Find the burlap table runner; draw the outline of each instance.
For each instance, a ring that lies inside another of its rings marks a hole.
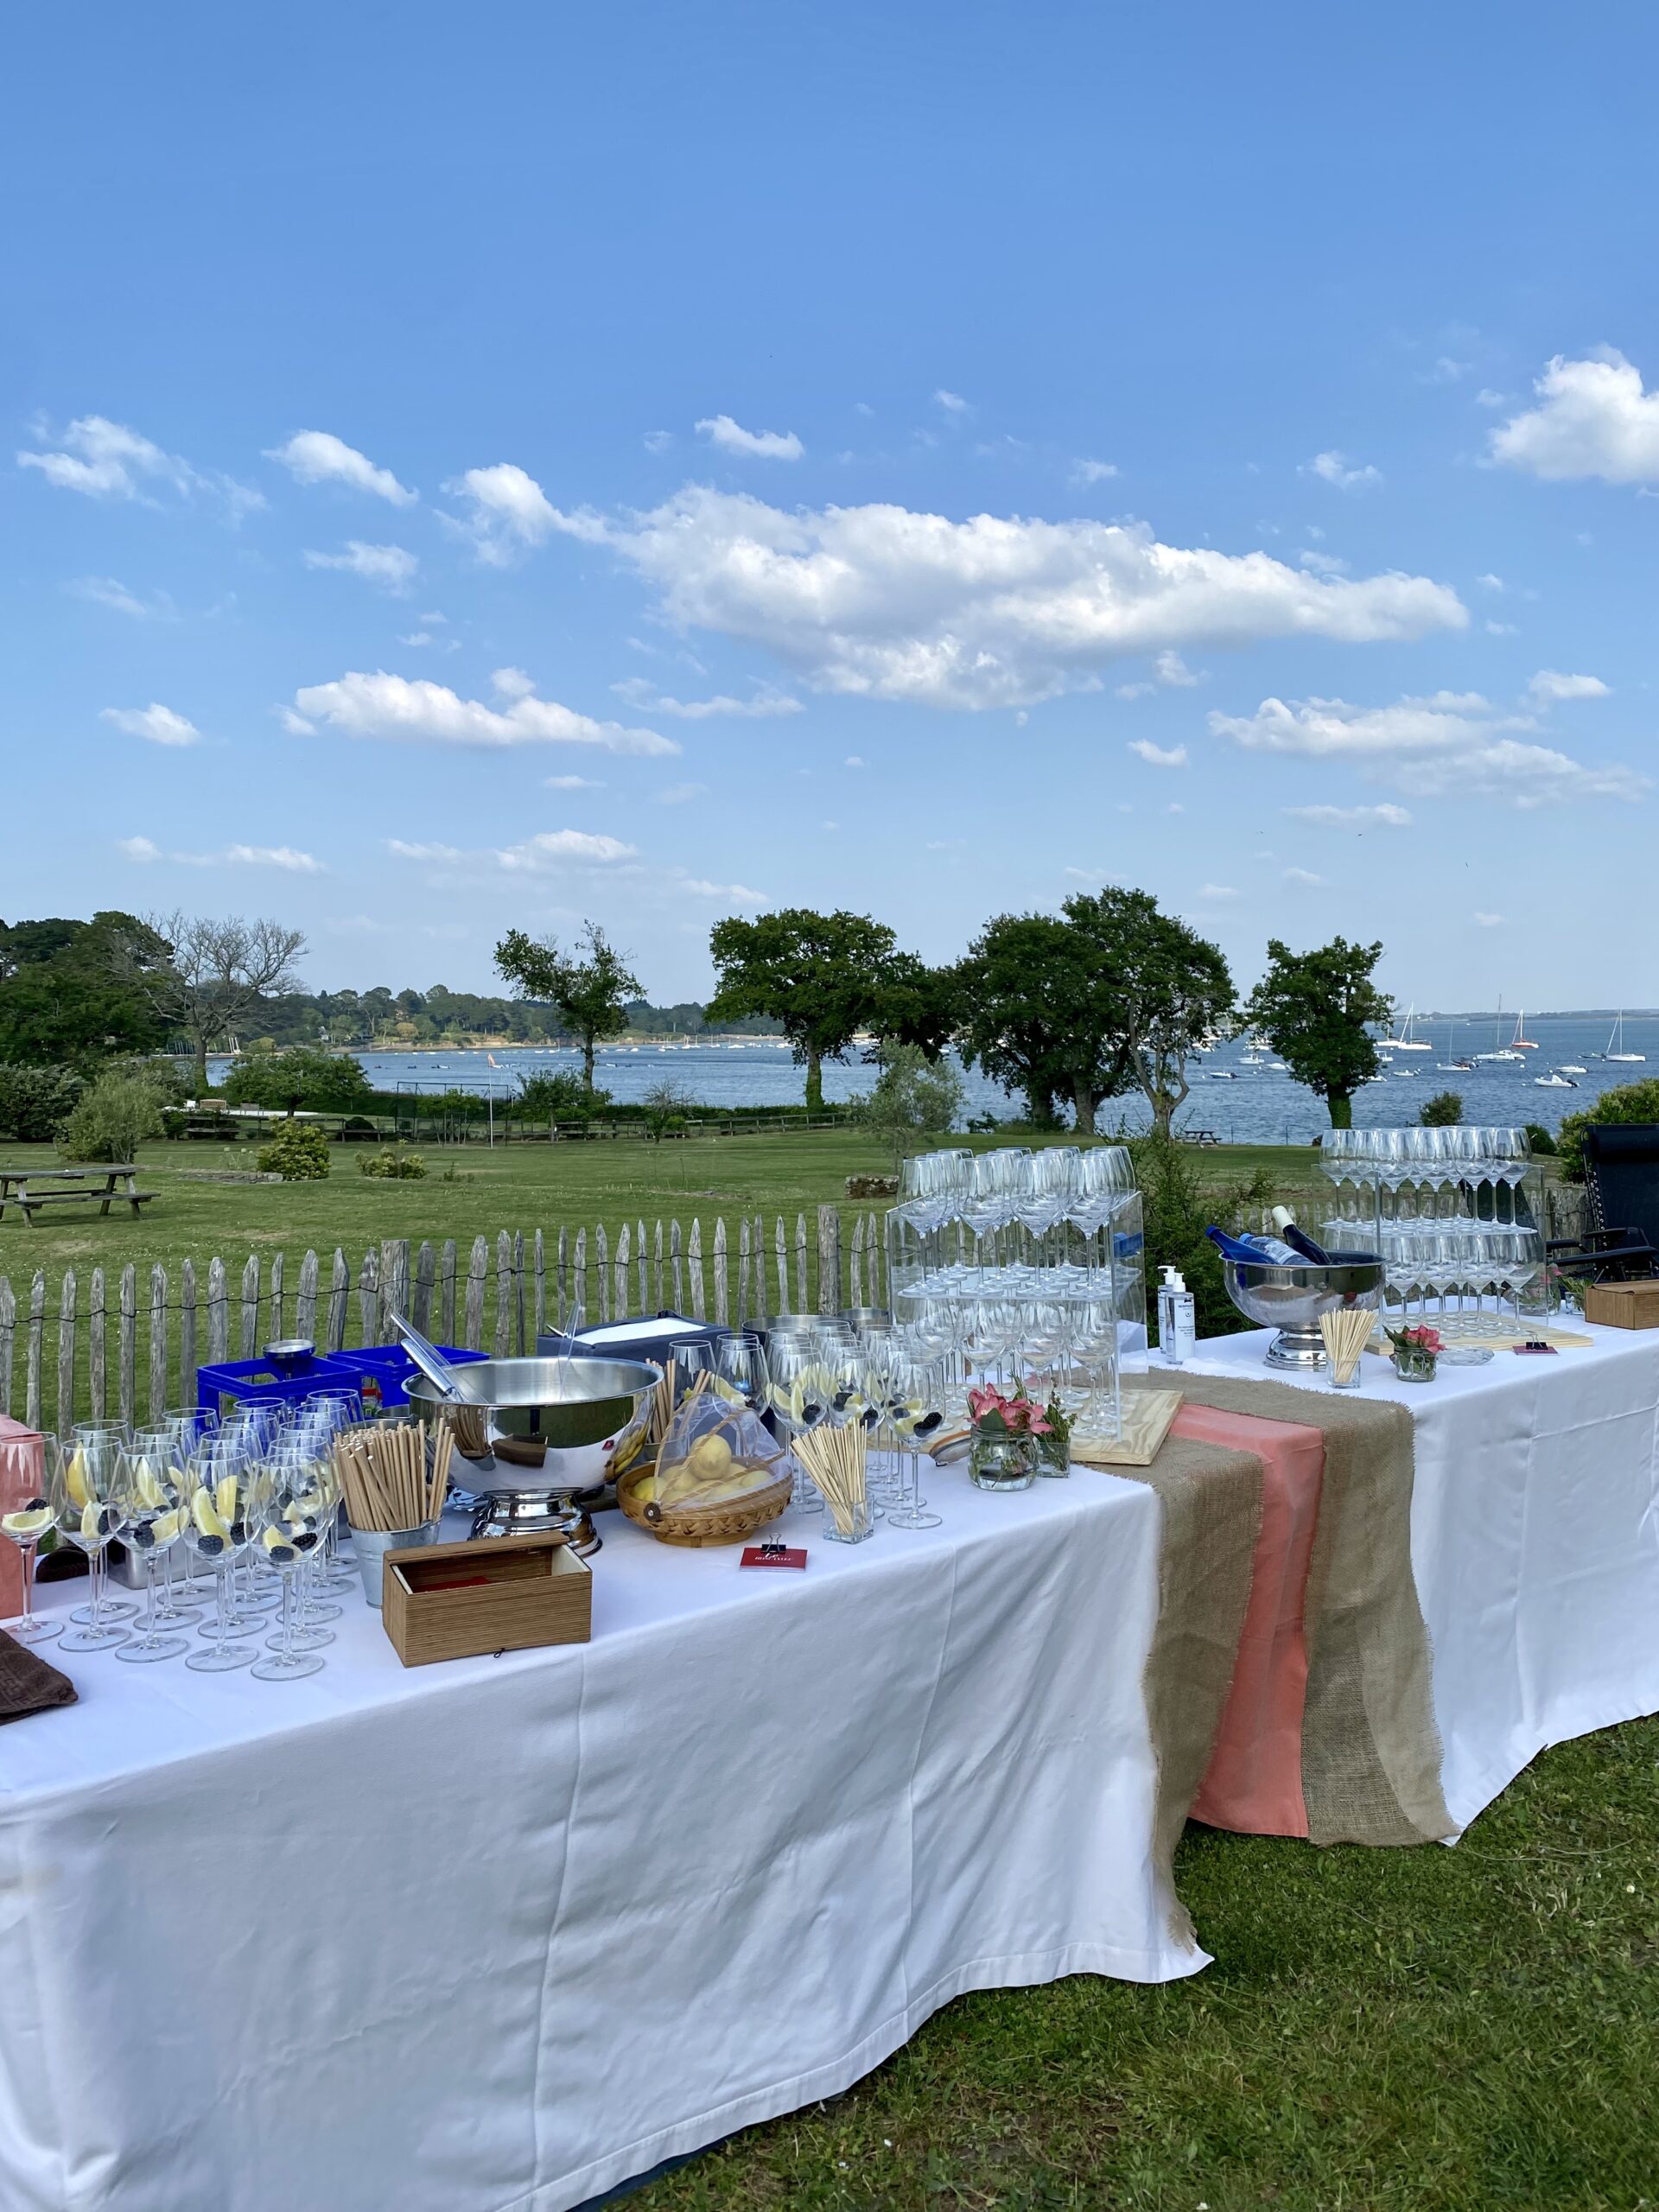
[[[1253,1554],[1261,1523],[1263,1472],[1261,1460],[1252,1453],[1171,1435],[1147,1468],[1112,1467],[1112,1477],[1143,1484],[1158,1493],[1162,1510],[1159,1569],[1159,1614],[1142,1679],[1158,1770],[1154,1836],[1157,1861],[1173,1897],[1173,1855],[1219,1735],[1250,1592]],[[1169,1923],[1173,1937],[1190,1947],[1197,1942],[1190,1916],[1176,1898]]]
[[[1440,1785],[1441,1745],[1433,1712],[1430,1645],[1410,1563],[1410,1517],[1414,1465],[1413,1416],[1402,1404],[1296,1388],[1268,1380],[1221,1378],[1184,1372],[1152,1378],[1160,1389],[1176,1386],[1195,1404],[1319,1428],[1325,1444],[1325,1470],[1303,1613],[1309,1671],[1302,1732],[1302,1780],[1311,1841],[1408,1845],[1455,1834]]]
[[[0,1630],[0,1726],[34,1713],[76,1702],[78,1695],[70,1679],[34,1651]]]

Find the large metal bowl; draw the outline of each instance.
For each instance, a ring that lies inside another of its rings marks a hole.
[[[411,1412],[427,1427],[443,1422],[451,1427],[463,1465],[456,1469],[454,1480],[480,1497],[524,1497],[581,1494],[601,1488],[613,1458],[637,1433],[660,1370],[645,1362],[577,1357],[492,1359],[456,1368],[458,1396],[447,1399],[426,1376],[412,1377],[407,1387]]]
[[[1378,1254],[1333,1253],[1330,1265],[1224,1262],[1227,1295],[1240,1313],[1257,1325],[1279,1330],[1266,1353],[1267,1364],[1305,1371],[1324,1366],[1327,1359],[1319,1322],[1322,1313],[1346,1307],[1377,1307],[1384,1282],[1384,1262]]]

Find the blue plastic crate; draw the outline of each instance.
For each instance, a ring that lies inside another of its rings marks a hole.
[[[340,1351],[327,1356],[330,1365],[341,1370],[342,1378],[360,1383],[363,1379],[372,1375],[379,1385],[383,1407],[392,1408],[407,1405],[407,1383],[420,1371],[402,1343],[392,1345]],[[482,1361],[486,1356],[480,1351],[447,1346],[437,1346],[443,1357],[455,1366]]]
[[[219,1363],[197,1368],[198,1407],[218,1414],[224,1397],[251,1403],[300,1403],[317,1390],[329,1387],[354,1387],[359,1378],[356,1371],[344,1369],[333,1356],[315,1355],[307,1369],[299,1375],[280,1377],[264,1359]]]

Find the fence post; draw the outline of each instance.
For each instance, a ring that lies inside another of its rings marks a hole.
[[[649,1289],[646,1225],[641,1218],[637,1221],[636,1235],[637,1268],[639,1298],[639,1312],[644,1316],[652,1312]]]
[[[272,1255],[270,1271],[269,1305],[269,1335],[265,1341],[280,1341],[286,1334],[283,1318],[284,1313],[285,1255],[280,1249]]]
[[[840,1310],[841,1291],[840,1223],[839,1210],[831,1203],[819,1205],[817,1218],[818,1309],[821,1313],[832,1314]]]
[[[620,1320],[626,1315],[629,1303],[628,1274],[631,1242],[630,1225],[625,1220],[620,1230],[613,1264],[614,1275],[613,1317]]]
[[[849,1255],[849,1304],[855,1310],[866,1305],[862,1287],[862,1271],[864,1234],[864,1222],[862,1215],[855,1216]]]
[[[36,1430],[41,1427],[41,1363],[45,1288],[44,1271],[37,1270],[33,1280],[30,1296],[27,1348],[25,1419],[27,1426]]]
[[[9,1417],[10,1413],[14,1342],[16,1331],[16,1298],[9,1277],[0,1276],[0,1411]]]
[[[752,1235],[752,1250],[754,1269],[755,1319],[764,1326],[770,1314],[766,1289],[766,1250],[763,1216],[758,1213],[753,1217]]]
[[[565,1226],[560,1225],[556,1257],[556,1325],[560,1333],[563,1332],[566,1311],[569,1278],[569,1232]]]
[[[245,1361],[256,1357],[260,1286],[260,1263],[257,1254],[251,1254],[245,1266],[242,1278],[239,1357]]]
[[[608,1241],[603,1224],[596,1224],[594,1231],[595,1268],[598,1280],[599,1319],[607,1324],[612,1319],[611,1305],[611,1281],[608,1260]]]
[[[869,1303],[875,1307],[886,1306],[889,1302],[887,1288],[884,1284],[881,1273],[883,1246],[881,1232],[875,1215],[872,1212],[867,1216],[866,1249],[869,1262]]]
[[[365,1250],[359,1282],[359,1300],[361,1347],[371,1347],[379,1343],[381,1303],[378,1255],[372,1246]]]
[[[89,1386],[91,1418],[103,1420],[106,1413],[105,1354],[105,1280],[104,1268],[99,1265],[93,1269],[89,1295]],[[3,1410],[7,1394],[3,1388],[0,1388],[0,1410]]]
[[[569,1304],[561,1319],[561,1331],[568,1335],[586,1323],[587,1230],[584,1227],[577,1230],[574,1248],[572,1287]]]
[[[315,1249],[308,1249],[302,1260],[296,1305],[296,1333],[299,1338],[315,1339],[316,1335],[319,1268],[318,1255]]]
[[[694,1218],[691,1226],[688,1250],[688,1258],[690,1279],[692,1317],[700,1322],[706,1321],[707,1315],[700,1218]]]
[[[168,1278],[165,1269],[157,1262],[151,1268],[148,1372],[148,1417],[152,1423],[159,1421],[167,1403],[168,1313],[167,1308]]]
[[[651,1304],[653,1312],[664,1306],[664,1224],[660,1216],[654,1225],[652,1258],[655,1294]]]
[[[480,1234],[474,1238],[469,1258],[465,1294],[465,1330],[463,1341],[466,1350],[482,1351],[484,1297],[488,1269],[488,1240]]]
[[[222,1363],[228,1358],[228,1327],[229,1300],[226,1274],[222,1259],[216,1255],[209,1262],[207,1294],[208,1356],[210,1363]]]
[[[518,1357],[523,1357],[526,1355],[525,1249],[524,1233],[522,1230],[514,1231],[512,1249],[512,1273],[515,1324],[515,1347]]]
[[[783,1217],[776,1217],[774,1248],[774,1256],[777,1282],[777,1300],[774,1311],[782,1315],[792,1311],[790,1294],[786,1232]]]
[[[119,1315],[118,1327],[118,1418],[130,1426],[134,1419],[136,1395],[136,1335],[137,1295],[136,1267],[129,1262],[122,1270],[118,1288]]]
[[[342,1249],[337,1247],[333,1257],[324,1348],[327,1352],[339,1351],[344,1347],[350,1287],[349,1268]]]
[[[66,1271],[61,1286],[56,1381],[56,1407],[55,1432],[60,1437],[67,1436],[74,1422],[74,1379],[77,1324],[77,1282],[73,1268]]]
[[[730,1325],[730,1297],[729,1267],[725,1220],[722,1217],[716,1218],[714,1235],[713,1253],[715,1300],[715,1318],[717,1324]]]
[[[409,1316],[418,1329],[429,1336],[431,1329],[431,1307],[435,1271],[435,1258],[429,1241],[423,1240],[416,1255]]]
[[[196,1379],[197,1291],[194,1261],[187,1256],[181,1265],[181,1326],[179,1357],[180,1406],[188,1406],[196,1403]],[[308,1255],[313,1262],[313,1280],[315,1283],[315,1254]]]
[[[538,1342],[546,1327],[545,1249],[543,1231],[538,1227],[534,1233],[533,1247],[534,1261],[534,1294],[533,1313],[535,1332]]]
[[[499,1359],[506,1357],[510,1351],[510,1332],[512,1319],[512,1245],[507,1232],[504,1230],[498,1232],[496,1255],[497,1290],[493,1340],[493,1356]]]
[[[745,1328],[749,1318],[752,1231],[748,1218],[743,1216],[740,1221],[737,1328],[741,1331]]]
[[[798,1213],[795,1239],[796,1268],[795,1274],[796,1300],[792,1310],[804,1313],[811,1312],[807,1269],[807,1235],[804,1213]]]
[[[670,1263],[673,1283],[673,1308],[677,1313],[684,1311],[684,1288],[682,1262],[682,1234],[679,1222],[675,1218],[670,1224]]]
[[[452,1345],[454,1341],[456,1300],[457,1249],[454,1238],[445,1239],[440,1259],[439,1274],[441,1341]]]

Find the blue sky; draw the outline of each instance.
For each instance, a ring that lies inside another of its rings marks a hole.
[[[1505,10],[1040,6],[278,6],[37,11],[9,25],[8,206],[0,344],[8,918],[110,906],[273,913],[305,927],[315,983],[484,986],[500,930],[606,924],[659,1000],[705,993],[709,924],[771,901],[871,910],[930,958],[953,957],[984,918],[1112,879],[1143,885],[1219,939],[1248,985],[1268,938],[1382,937],[1388,987],[1420,1005],[1653,1003],[1651,619],[1659,485],[1659,298],[1651,282],[1659,147],[1646,108],[1659,32],[1647,9]]]

